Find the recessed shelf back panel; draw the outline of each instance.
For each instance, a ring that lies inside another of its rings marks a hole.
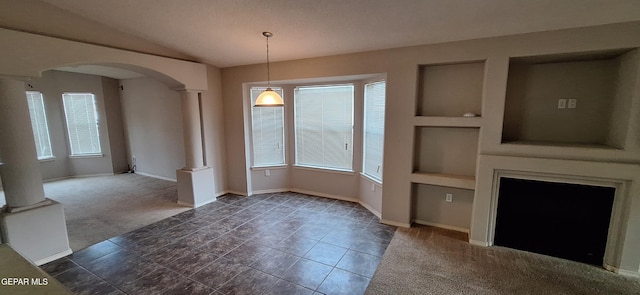
[[[479,132],[479,128],[470,128],[428,127],[418,127],[416,130],[416,142],[414,162],[414,171],[432,173],[475,176]]]
[[[637,73],[638,50],[617,51],[594,54],[560,55],[525,58],[513,58],[510,62],[506,98],[502,142],[533,142],[542,143],[546,142],[550,145],[585,145],[620,148],[624,147],[629,111],[628,107],[632,97],[633,82]]]
[[[482,94],[484,74],[484,62],[470,62],[466,63],[439,65],[426,65],[420,66],[417,106],[416,116],[432,116],[461,117],[466,113],[473,113],[477,115],[481,115]]]

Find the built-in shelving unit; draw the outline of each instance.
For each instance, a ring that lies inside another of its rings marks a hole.
[[[621,49],[604,51],[510,58],[502,138],[502,144],[530,145],[556,147],[600,149],[624,149],[627,131],[635,78],[637,74],[638,49]]]
[[[423,65],[419,67],[419,80],[416,115],[413,119],[415,134],[414,172],[411,177],[411,183],[473,190],[475,187],[475,173],[479,130],[482,125],[481,109],[482,101],[482,91],[484,75],[484,62],[480,61],[467,62],[451,64]],[[476,116],[464,117],[469,113]]]
[[[457,188],[471,190],[475,190],[475,177],[473,176],[460,175],[448,174],[434,173],[418,172],[414,172],[411,176],[411,182],[419,184],[423,184],[434,185]]]
[[[413,119],[414,139],[413,172],[410,177],[414,201],[413,218],[416,222],[465,231],[470,227],[471,211],[476,183],[475,178],[479,135],[483,122],[481,110],[484,76],[484,61],[472,61],[452,64],[423,65],[419,67],[419,80],[416,107],[416,115]],[[445,203],[445,195],[452,195],[451,203]]]

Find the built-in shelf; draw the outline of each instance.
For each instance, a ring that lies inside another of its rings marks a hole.
[[[411,174],[411,182],[420,184],[424,184],[441,186],[457,188],[471,190],[475,190],[475,177],[473,176],[460,175],[446,174],[432,173],[420,172],[415,172]]]
[[[454,117],[461,116],[466,113],[474,113],[481,116],[482,93],[484,78],[484,61],[471,61],[449,64],[441,64],[421,65],[419,68],[419,87],[418,91],[416,115],[421,116],[437,116]]]
[[[481,127],[482,121],[482,117],[453,117],[431,116],[416,116],[413,120],[414,126],[421,127]]]
[[[510,58],[502,135],[502,143],[521,143],[539,146],[566,147],[584,147],[594,149],[625,149],[632,99],[637,75],[637,65],[640,58],[639,49],[620,49],[616,50]]]
[[[545,147],[554,147],[569,148],[592,149],[617,150],[621,150],[618,148],[602,144],[575,143],[554,142],[540,141],[531,141],[521,140],[519,141],[511,141],[503,142],[503,144],[508,145],[528,146]]]

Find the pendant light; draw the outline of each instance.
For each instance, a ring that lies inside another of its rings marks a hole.
[[[260,94],[257,99],[254,106],[259,107],[277,107],[284,106],[283,100],[281,96],[270,88],[270,82],[269,59],[269,38],[274,35],[270,32],[263,32],[262,34],[266,37],[267,51],[267,74],[268,82],[267,89]]]

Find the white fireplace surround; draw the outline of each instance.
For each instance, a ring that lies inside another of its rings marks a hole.
[[[476,191],[476,197],[474,201],[470,242],[477,245],[492,246],[494,238],[500,180],[502,177],[608,187],[616,188],[605,253],[603,267],[611,271],[627,276],[640,277],[640,249],[631,245],[637,245],[640,240],[640,165],[630,164],[584,161],[486,155],[480,155]]]

